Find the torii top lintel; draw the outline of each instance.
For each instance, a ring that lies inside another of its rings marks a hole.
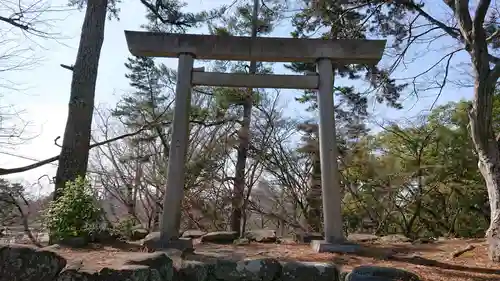
[[[124,31],[130,52],[136,56],[167,57],[177,57],[182,53],[192,53],[197,59],[218,60],[227,60],[275,62],[313,62],[320,58],[328,58],[334,61],[347,64],[376,64],[380,61],[386,44],[386,40],[337,40],[260,37],[253,40],[249,37],[184,34],[150,32]]]

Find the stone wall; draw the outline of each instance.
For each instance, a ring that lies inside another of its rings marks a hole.
[[[49,249],[37,249],[32,247],[19,245],[0,245],[0,281],[335,281],[339,280],[360,281],[389,281],[393,280],[410,281],[418,281],[418,276],[405,271],[387,268],[361,267],[348,274],[341,273],[335,265],[327,263],[301,262],[282,262],[272,259],[256,259],[237,261],[218,259],[210,261],[186,260],[165,252],[145,253],[132,253],[128,259],[119,261],[111,268],[93,269],[87,268],[80,262],[69,262],[55,252]],[[370,279],[371,275],[375,275],[374,279]]]

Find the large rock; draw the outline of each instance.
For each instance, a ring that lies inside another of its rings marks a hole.
[[[120,280],[133,281],[174,281],[174,270],[172,264],[172,260],[163,253],[159,252],[157,253],[133,253],[132,257],[122,262],[121,266],[110,268],[104,268],[100,271],[84,268],[82,263],[75,262],[67,266],[58,276],[57,281],[116,281]]]
[[[140,265],[127,265],[118,269],[104,268],[99,273],[99,281],[123,281],[171,281],[169,280],[164,280],[158,271],[149,267]]]
[[[16,246],[11,245],[0,247],[0,281],[116,281],[172,281],[176,280],[172,261],[166,254],[161,252],[151,253],[131,253],[131,257],[123,261],[117,267],[109,268],[105,268],[99,271],[91,268],[85,268],[82,261],[71,262],[66,267],[66,260],[56,254],[52,251],[45,249],[40,250],[25,246]]]
[[[350,273],[350,271],[341,271],[339,275],[339,281],[347,281],[348,276]]]
[[[186,281],[208,281],[211,276],[213,269],[213,265],[211,264],[198,261],[188,260],[184,260],[181,265],[178,269],[178,274],[179,280]]]
[[[282,272],[281,281],[301,281],[305,280],[324,281],[334,281],[338,280],[339,272],[338,268],[334,265],[329,263],[311,262],[287,262],[282,264]]]
[[[64,246],[72,248],[82,248],[87,246],[91,240],[90,241],[90,237],[86,237],[82,236],[83,237],[70,237],[58,240],[57,243]]]
[[[113,243],[121,239],[120,235],[118,234],[112,233],[110,230],[106,229],[99,229],[90,235],[90,242],[104,244],[108,244]]]
[[[127,265],[117,269],[113,268],[105,268],[99,271],[99,272],[86,269],[77,269],[69,268],[64,270],[55,281],[123,281],[165,281],[157,270],[146,266],[136,265]]]
[[[346,281],[419,281],[420,279],[417,275],[411,272],[405,270],[394,268],[387,267],[367,266],[360,266],[353,269],[351,273],[346,276]]]
[[[376,235],[371,234],[355,233],[351,233],[353,234],[349,234],[347,238],[348,241],[357,242],[370,242],[378,240],[380,237]]]
[[[232,244],[238,237],[238,233],[234,231],[221,231],[219,232],[212,232],[208,233],[201,237],[201,242],[208,243],[228,244]]]
[[[422,237],[417,239],[413,241],[412,240],[412,244],[417,244],[415,245],[424,244],[431,244],[436,242],[436,239],[429,237]]]
[[[19,245],[4,245],[0,247],[0,281],[53,281],[66,265],[66,260],[52,251],[35,249],[31,247]]]
[[[410,242],[411,240],[411,239],[401,234],[391,234],[393,235],[388,235],[380,237],[380,241],[388,243],[395,243]]]
[[[111,236],[111,232],[107,230],[101,229],[99,229],[90,234],[89,238],[89,242],[94,243],[102,243],[102,240],[106,240]]]
[[[151,232],[144,238],[142,242],[143,246],[147,246],[146,247],[151,244],[154,243],[158,240],[160,240],[160,232]]]
[[[182,235],[182,237],[195,239],[203,236],[208,233],[207,232],[199,230],[186,230]]]
[[[252,259],[235,262],[227,260],[220,260],[214,265],[213,272],[213,277],[215,280],[234,281],[273,281],[280,275],[281,269],[281,264],[273,259],[265,258],[263,259]]]
[[[295,237],[279,237],[276,242],[280,244],[288,244],[288,245],[292,244],[296,244],[298,242],[295,239]]]
[[[173,240],[167,241],[162,241],[161,238],[160,232],[152,232],[146,236],[143,240],[142,245],[148,249],[151,250],[177,249],[182,251],[186,250],[193,249],[193,243],[191,239],[187,238],[181,238]]]
[[[239,238],[235,240],[234,239],[233,244],[236,245],[240,246],[247,245],[248,245],[252,242],[247,238]]]
[[[174,272],[173,263],[171,259],[164,253],[160,252],[150,253],[136,254],[124,263],[125,265],[129,265],[146,266],[157,271],[162,279],[162,281],[172,281],[174,278]]]
[[[245,236],[251,241],[254,241],[262,243],[275,243],[277,239],[276,232],[275,230],[266,229],[263,229],[259,230],[252,230],[247,232]]]
[[[157,252],[159,253],[133,253],[130,259],[123,261],[121,266],[110,268],[104,268],[99,271],[93,270],[88,268],[84,268],[82,263],[75,262],[67,266],[58,276],[57,281],[116,281],[120,280],[133,281],[174,281],[174,270],[172,264],[172,260],[163,253]]]
[[[67,265],[65,269],[58,275],[57,281],[98,281],[99,276],[98,272],[92,270],[84,269],[82,261],[76,261]]]
[[[309,232],[297,232],[299,233],[295,233],[294,236],[295,241],[299,242],[300,243],[309,243],[314,240],[324,240],[324,238],[323,234],[319,233]]]
[[[146,238],[149,233],[149,231],[145,229],[142,228],[132,229],[130,240],[135,241],[136,241]]]

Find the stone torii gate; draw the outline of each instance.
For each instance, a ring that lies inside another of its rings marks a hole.
[[[167,173],[167,179],[160,230],[160,246],[166,248],[178,245],[181,210],[185,180],[185,165],[189,131],[189,115],[192,85],[259,88],[318,89],[319,121],[319,132],[322,194],[324,221],[325,245],[344,243],[344,238],[341,211],[340,184],[338,167],[333,98],[334,74],[332,62],[347,64],[376,64],[380,61],[386,44],[386,40],[334,40],[261,37],[254,39],[248,37],[164,33],[125,31],[128,47],[132,55],[139,56],[178,58],[178,72],[174,108],[172,136]],[[193,68],[194,59],[275,62],[313,62],[317,64],[317,73],[310,75],[278,75],[215,73]]]

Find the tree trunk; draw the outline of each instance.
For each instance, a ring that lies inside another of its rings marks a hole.
[[[138,151],[136,156],[135,162],[136,160],[135,167],[135,173],[134,182],[132,183],[127,184],[127,199],[126,197],[127,203],[127,212],[129,217],[139,221],[139,217],[137,215],[136,209],[137,201],[137,197],[138,191],[140,187],[142,176],[142,168],[141,163],[142,165],[140,158],[137,156],[141,153],[139,152]]]
[[[246,200],[244,192],[245,188],[245,178],[246,162],[248,154],[250,133],[251,116],[253,104],[253,89],[249,87],[243,106],[243,121],[238,134],[240,142],[237,152],[237,159],[234,183],[232,209],[231,226],[231,230],[237,232],[242,238],[245,230],[243,224],[243,230],[241,225],[242,216],[245,215],[244,208],[246,207],[245,200]],[[251,38],[256,39],[258,31],[257,29],[258,25],[259,1],[258,0],[254,0],[253,6],[252,21]],[[257,61],[250,61],[249,74],[255,74],[257,71]]]
[[[488,191],[491,212],[490,217],[490,226],[486,233],[489,247],[489,256],[492,261],[500,262],[500,209],[499,211],[500,203],[500,158],[498,149],[492,149],[480,156],[478,166],[486,182],[486,186]]]
[[[249,89],[250,94],[243,106],[243,121],[238,133],[239,139],[239,145],[237,151],[237,162],[235,168],[235,175],[233,191],[232,205],[231,228],[232,231],[236,231],[240,236],[241,232],[241,222],[243,214],[244,199],[246,162],[247,158],[249,145],[251,113],[252,109],[252,89]]]
[[[492,122],[492,107],[495,84],[488,80],[489,76],[480,74],[476,75],[475,88],[475,94],[472,106],[469,110],[469,121],[471,137],[475,146],[478,157],[478,167],[484,179],[488,193],[490,206],[490,226],[486,232],[489,248],[489,256],[492,261],[500,262],[500,154],[499,145],[494,134]]]
[[[161,215],[162,210],[161,205],[161,201],[159,201],[155,203],[155,206],[153,220],[152,228],[151,226],[152,231],[159,231],[159,229],[160,223],[159,223]]]
[[[308,204],[308,210],[306,216],[306,218],[309,230],[313,232],[318,232],[318,233],[322,231],[322,212],[323,208],[322,197],[321,174],[321,167],[320,162],[319,149],[311,154],[312,162],[312,169],[310,177],[309,186],[309,190],[306,196],[306,200]],[[316,148],[318,144],[316,141]]]
[[[108,0],[87,0],[86,12],[82,28],[80,41],[76,59],[73,69],[71,88],[68,110],[68,114],[55,182],[55,186],[54,199],[58,198],[64,188],[66,182],[74,180],[78,176],[84,177],[86,173],[88,162],[91,128],[93,114],[95,91],[99,60],[102,46],[104,39],[104,33]]]
[[[485,180],[489,198],[491,214],[490,215],[490,226],[486,233],[489,247],[489,256],[492,261],[500,262],[500,154],[497,148],[493,149],[493,145],[491,145],[491,149],[487,151],[479,153],[478,167],[482,175]]]

